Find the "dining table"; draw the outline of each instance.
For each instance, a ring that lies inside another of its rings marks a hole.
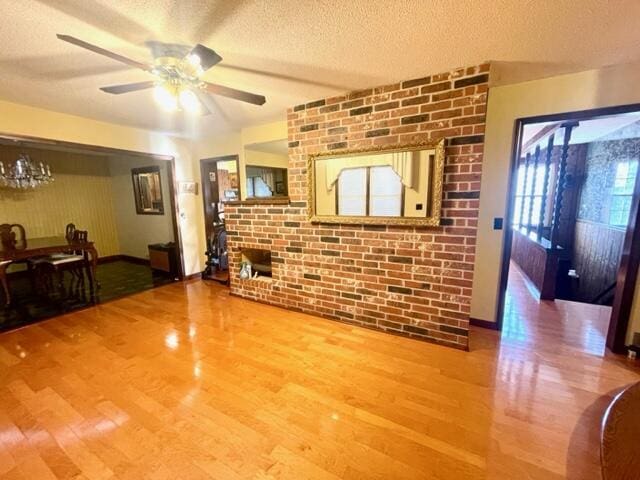
[[[96,274],[98,254],[93,242],[87,241],[78,241],[61,236],[53,236],[49,237],[26,238],[10,242],[0,243],[0,282],[3,288],[7,306],[11,301],[11,297],[7,270],[11,264],[49,255],[71,252],[81,252],[88,259],[86,270],[92,298],[96,279]]]

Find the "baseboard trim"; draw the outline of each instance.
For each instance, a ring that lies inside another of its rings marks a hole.
[[[493,330],[499,330],[498,324],[495,322],[491,322],[489,321],[472,318],[470,318],[470,325],[488,329]]]
[[[97,264],[109,263],[119,261],[124,261],[136,264],[145,265],[150,265],[149,259],[147,259],[121,254],[113,255],[101,257],[98,257]]]
[[[98,257],[97,262],[99,264],[111,263],[117,261],[122,260],[121,255],[109,255],[111,256]]]
[[[128,255],[121,255],[121,259],[128,262],[143,265],[149,266],[150,264],[150,260],[148,259],[136,257]]]
[[[183,281],[187,281],[197,279],[201,279],[202,277],[202,272],[198,272],[188,275],[186,275],[183,277]]]

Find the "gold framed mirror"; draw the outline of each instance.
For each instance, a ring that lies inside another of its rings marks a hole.
[[[307,170],[309,193],[309,214],[311,222],[318,223],[392,225],[435,226],[440,225],[444,166],[444,138],[436,141],[419,144],[326,152],[309,156]]]

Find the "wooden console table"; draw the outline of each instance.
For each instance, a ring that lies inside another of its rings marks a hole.
[[[47,237],[27,239],[18,241],[14,246],[9,248],[5,246],[0,245],[0,283],[2,283],[6,299],[7,306],[11,301],[7,271],[10,264],[14,262],[23,261],[36,257],[72,251],[76,251],[86,253],[89,257],[89,261],[87,271],[91,291],[93,295],[94,280],[96,277],[96,271],[98,255],[93,242],[79,242],[69,241],[64,237]]]

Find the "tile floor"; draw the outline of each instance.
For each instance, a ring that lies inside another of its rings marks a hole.
[[[97,274],[100,287],[96,292],[95,301],[91,300],[87,281],[84,290],[73,294],[69,293],[70,273],[65,273],[65,295],[54,293],[47,295],[41,295],[35,294],[27,277],[12,278],[10,286],[13,299],[12,304],[8,307],[0,307],[0,331],[16,328],[31,323],[92,305],[96,303],[101,303],[170,283],[172,279],[153,273],[149,266],[123,261],[117,261],[98,265]]]

